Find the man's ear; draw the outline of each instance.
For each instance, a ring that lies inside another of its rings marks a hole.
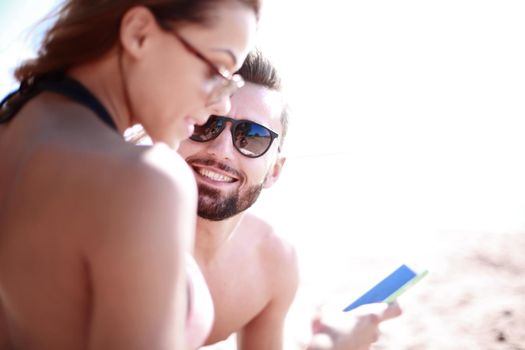
[[[123,17],[120,26],[120,42],[124,51],[135,58],[140,58],[144,53],[147,42],[151,35],[160,29],[154,16],[149,9],[143,6],[135,6],[128,10]]]
[[[283,167],[286,161],[286,157],[282,156],[279,156],[270,169],[265,179],[263,186],[264,188],[268,188],[270,187],[276,182],[280,175]]]

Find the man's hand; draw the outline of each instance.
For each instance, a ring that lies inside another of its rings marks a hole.
[[[350,312],[334,311],[323,311],[313,320],[312,325],[313,336],[310,344],[307,350],[368,350],[372,344],[378,340],[380,335],[379,327],[382,322],[401,315],[402,310],[396,302],[389,304],[382,303],[363,305]]]

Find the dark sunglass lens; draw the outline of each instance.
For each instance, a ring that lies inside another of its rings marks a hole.
[[[264,153],[269,147],[272,141],[271,135],[268,129],[258,124],[250,122],[241,122],[236,127],[234,131],[234,142],[239,151],[244,155],[250,157],[257,157]]]
[[[205,124],[200,126],[196,125],[193,133],[190,139],[197,141],[203,142],[208,141],[216,137],[221,132],[224,127],[224,120],[213,116],[208,119],[208,120]]]

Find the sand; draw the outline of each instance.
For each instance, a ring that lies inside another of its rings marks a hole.
[[[525,234],[478,234],[470,233],[450,233],[443,236],[437,249],[441,254],[442,269],[431,273],[419,286],[415,287],[402,298],[404,313],[402,317],[385,324],[383,338],[373,349],[438,350],[467,349],[514,350],[525,349]]]
[[[371,349],[378,350],[525,350],[525,234],[498,234],[463,232],[447,232],[434,239],[432,253],[434,262],[428,276],[398,299],[404,311],[402,317],[383,323],[381,338]],[[334,283],[335,279],[326,278],[332,286],[321,285],[307,278],[302,282],[296,300],[289,314],[286,332],[287,336],[286,349],[295,350],[308,338],[310,316],[322,303],[341,304],[341,297],[356,294],[378,276],[383,276],[385,266],[391,265],[393,259],[381,255],[362,254],[346,259],[358,268],[353,269],[351,276],[346,282]],[[234,340],[230,340],[211,348],[218,350],[235,349]]]

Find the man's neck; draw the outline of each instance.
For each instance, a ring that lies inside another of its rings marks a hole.
[[[230,218],[219,221],[213,221],[197,217],[197,226],[195,238],[195,250],[194,255],[198,262],[205,264],[213,264],[221,252],[228,248],[228,243],[233,237],[244,214],[244,212]]]

